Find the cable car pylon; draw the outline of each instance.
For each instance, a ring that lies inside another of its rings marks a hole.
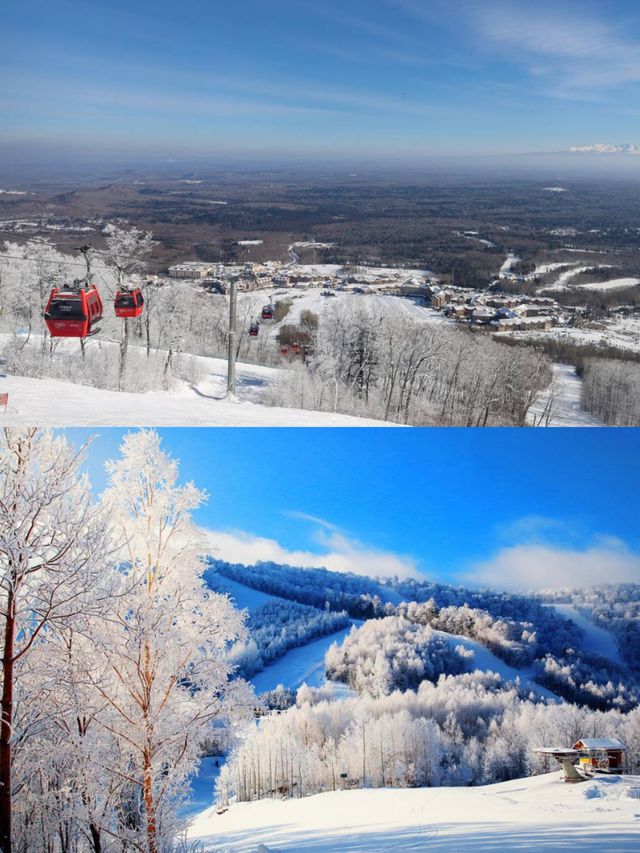
[[[229,323],[228,340],[228,364],[227,387],[227,396],[235,397],[236,383],[236,343],[237,321],[237,300],[238,276],[232,276],[230,283]]]

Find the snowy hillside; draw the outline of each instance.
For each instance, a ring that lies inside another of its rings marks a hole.
[[[546,775],[475,788],[385,789],[329,792],[301,799],[281,800],[270,799],[233,805],[220,816],[213,807],[199,814],[189,828],[188,839],[201,842],[203,850],[230,853],[254,853],[265,850],[280,853],[336,853],[373,853],[379,851],[469,851],[526,850],[532,853],[554,849],[572,849],[620,852],[637,850],[640,827],[640,777],[602,777],[574,786],[564,784],[558,771]]]
[[[313,615],[328,609],[335,614],[345,610],[354,625],[380,626],[389,614],[403,614],[416,624],[430,625],[436,640],[446,639],[452,647],[462,646],[468,656],[464,671],[496,672],[506,682],[518,681],[522,689],[546,700],[585,703],[590,707],[604,709],[615,706],[628,709],[635,707],[640,691],[629,654],[619,654],[615,639],[601,619],[600,628],[574,611],[545,605],[530,596],[468,590],[424,581],[403,581],[383,584],[372,577],[264,562],[253,565],[230,564],[209,557],[215,587],[228,591],[242,607],[254,608],[271,599],[308,606]],[[303,616],[298,619],[299,638],[278,653],[276,661],[265,659],[266,666],[246,672],[261,692],[281,685],[294,691],[304,682],[313,687],[324,685],[325,655],[335,639],[340,647],[348,632],[328,624],[324,631],[317,631]],[[330,677],[352,687],[357,686],[355,673],[331,671]],[[408,638],[403,654],[416,652]],[[381,636],[368,644],[386,643],[389,638]],[[616,627],[621,636],[632,636],[620,626]],[[457,672],[444,662],[442,672]],[[402,679],[394,686],[407,689]],[[434,599],[434,608],[429,608],[428,599]]]
[[[231,426],[394,426],[390,423],[334,413],[267,406],[261,401],[275,369],[238,364],[238,383],[236,399],[226,399],[226,363],[219,359],[200,359],[209,363],[210,371],[206,380],[196,386],[182,385],[174,391],[151,391],[144,393],[118,392],[50,379],[39,379],[16,376],[0,376],[0,393],[9,392],[9,403],[5,411],[0,411],[0,423],[15,425],[26,425],[37,423],[41,426]]]

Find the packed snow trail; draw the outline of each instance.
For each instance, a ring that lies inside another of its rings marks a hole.
[[[560,771],[544,775],[481,787],[352,790],[329,792],[299,799],[280,800],[270,799],[233,805],[220,816],[213,807],[196,816],[188,831],[188,840],[200,842],[203,851],[223,851],[227,853],[255,853],[261,843],[275,853],[382,853],[386,851],[435,851],[442,853],[489,853],[519,850],[529,853],[546,853],[550,850],[610,851],[629,853],[637,851],[640,832],[640,777],[598,777],[579,785],[565,785]]]
[[[585,650],[597,653],[617,663],[623,664],[616,639],[613,634],[595,624],[571,604],[553,604],[554,609],[562,616],[570,619],[584,631],[585,637],[582,646]]]
[[[287,600],[278,596],[254,589],[224,576],[214,571],[207,570],[204,577],[207,581],[211,580],[211,586],[217,593],[228,594],[237,609],[246,610],[250,613],[268,602]],[[216,543],[215,534],[208,533],[213,553],[215,553]]]
[[[511,273],[513,266],[514,266],[522,260],[515,253],[509,252],[505,260],[502,264],[499,271],[499,278],[508,277]]]
[[[558,702],[563,700],[547,689],[537,684],[534,680],[532,671],[513,667],[503,661],[480,642],[461,635],[450,634],[439,630],[434,630],[433,633],[441,637],[454,646],[461,645],[466,649],[473,652],[473,657],[469,666],[470,671],[479,670],[486,672],[492,671],[498,674],[506,681],[514,682],[518,679],[523,689],[530,691],[543,698]]]
[[[281,684],[290,689],[296,690],[304,683],[313,687],[320,687],[326,682],[324,660],[326,652],[334,642],[341,644],[351,629],[350,625],[337,632],[317,639],[302,646],[290,650],[279,659],[251,678],[252,683],[258,693],[273,689]]]
[[[553,378],[551,384],[539,394],[538,398],[529,409],[527,415],[527,424],[535,426],[566,427],[585,427],[604,426],[603,422],[583,409],[581,400],[582,392],[582,381],[576,374],[575,370],[571,365],[561,364],[553,364]]]

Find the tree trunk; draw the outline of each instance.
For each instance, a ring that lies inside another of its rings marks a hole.
[[[3,661],[3,685],[1,705],[0,742],[0,848],[3,853],[12,853],[12,796],[11,779],[12,749],[11,741],[13,716],[13,686],[14,664],[15,622],[15,601],[13,592],[10,588],[8,595],[4,638]]]
[[[145,806],[146,820],[146,829],[148,848],[149,853],[158,853],[156,820],[155,807],[153,792],[151,762],[149,750],[145,748],[143,758],[143,793]]]
[[[172,364],[173,352],[171,345],[168,350],[167,355],[165,362],[163,374],[165,386],[166,386],[168,378],[169,370]]]
[[[93,849],[94,853],[102,853],[101,835],[99,828],[92,822],[90,825],[90,831],[92,842]]]
[[[145,639],[144,650],[143,699],[144,703],[142,708],[145,721],[145,742],[143,750],[143,797],[145,805],[147,843],[148,847],[148,853],[158,853],[156,814],[156,805],[154,797],[153,786],[152,758],[153,752],[150,713],[150,698],[153,679],[149,641]],[[149,571],[147,577],[147,588],[150,593],[153,580],[153,572]]]
[[[124,320],[122,340],[120,346],[120,355],[118,381],[118,390],[122,392],[123,379],[125,370],[129,339],[129,323],[127,317]]]

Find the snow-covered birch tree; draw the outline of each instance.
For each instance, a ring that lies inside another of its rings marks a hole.
[[[200,540],[190,515],[206,497],[192,483],[178,484],[178,464],[162,451],[158,434],[149,430],[126,435],[120,459],[108,465],[110,483],[102,500],[121,545],[121,581],[132,589],[126,597],[116,599],[112,617],[113,629],[104,633],[97,645],[100,677],[93,680],[95,689],[108,706],[102,725],[118,742],[127,760],[112,771],[128,781],[131,798],[142,805],[141,823],[130,822],[128,844],[147,853],[169,850],[178,828],[176,814],[191,775],[198,765],[202,744],[215,725],[249,717],[254,701],[249,687],[241,680],[229,681],[230,669],[224,654],[227,644],[245,635],[242,617],[226,597],[210,592],[203,582]]]
[[[12,821],[13,810],[12,781],[14,743],[21,734],[14,725],[16,692],[21,688],[18,680],[28,656],[50,631],[68,624],[85,609],[107,551],[105,525],[92,499],[87,478],[81,471],[83,451],[73,450],[65,440],[34,428],[25,430],[4,430],[0,443],[0,607],[2,655],[2,715],[0,731],[0,847],[4,853],[11,853],[13,840]]]

